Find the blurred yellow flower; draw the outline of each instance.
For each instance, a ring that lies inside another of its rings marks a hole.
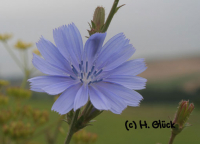
[[[7,94],[10,96],[12,96],[18,99],[24,99],[32,97],[31,96],[31,91],[29,90],[24,89],[16,87],[9,87],[7,90]]]
[[[38,55],[41,55],[40,51],[38,49],[34,49],[33,52],[34,53]]]
[[[74,143],[77,144],[91,144],[96,142],[97,138],[97,134],[88,132],[84,130],[79,130],[81,131],[76,132],[73,136]]]
[[[13,140],[17,140],[19,141],[21,139],[27,138],[33,134],[34,132],[34,128],[33,126],[32,128],[30,123],[25,124],[24,122],[20,121],[13,121],[8,125],[4,125],[3,128],[3,132],[5,135],[9,135]]]
[[[8,97],[5,96],[0,94],[0,107],[2,105],[6,105],[8,102]]]
[[[18,40],[16,44],[15,45],[15,46],[17,49],[26,50],[26,49],[31,47],[33,44],[31,43],[27,43],[20,40]]]
[[[9,82],[4,80],[0,80],[0,88],[4,86],[10,85],[9,84]]]
[[[13,36],[10,34],[6,33],[4,34],[0,34],[0,41],[5,41],[11,38]]]

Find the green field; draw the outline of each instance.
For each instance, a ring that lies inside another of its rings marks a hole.
[[[200,96],[200,87],[194,93],[188,93],[182,90],[182,85],[187,81],[200,78],[199,74],[195,75],[191,75],[179,77],[160,82],[153,82],[147,83],[147,88],[138,92],[142,94],[144,99],[141,103],[140,107],[128,107],[121,115],[117,115],[112,113],[108,111],[104,111],[101,115],[96,118],[97,121],[91,126],[86,127],[87,132],[97,133],[98,137],[96,144],[168,144],[171,132],[170,128],[155,129],[151,127],[152,122],[158,120],[169,122],[173,118],[178,106],[178,104],[182,99],[187,100],[194,103],[195,107],[193,112],[188,121],[192,125],[181,132],[175,139],[174,144],[200,144]],[[30,104],[33,108],[37,108],[41,110],[45,109],[49,111],[50,115],[50,121],[44,126],[40,129],[47,127],[56,121],[60,116],[56,113],[51,111],[51,108],[54,102],[53,97],[43,93],[37,93],[33,92],[33,97],[24,104]],[[136,129],[132,128],[128,132],[125,127],[125,123],[128,119],[128,122],[135,121],[139,127],[139,121],[146,121],[150,128]],[[58,138],[56,144],[63,144],[68,130],[68,126],[66,122],[62,122],[62,126],[65,130],[65,134],[58,133]],[[40,144],[46,144],[44,132],[39,134],[39,137],[34,138],[34,141]],[[55,127],[50,126],[49,131],[53,131]]]
[[[151,126],[151,123],[156,120],[164,120],[168,123],[170,121],[169,117],[173,118],[178,105],[174,105],[166,104],[162,105],[156,104],[152,104],[150,105],[141,103],[140,107],[133,108],[131,107],[127,108],[121,115],[117,115],[106,111],[96,118],[93,126],[90,126],[85,129],[89,132],[97,133],[98,137],[96,144],[155,144],[159,143],[163,144],[167,144],[169,139],[171,130],[167,128],[160,129],[160,128],[156,129],[152,128],[147,129],[143,128],[143,129],[137,128],[139,129],[130,129],[128,132],[125,128],[125,120],[131,121],[135,121],[138,125],[140,119],[141,121],[147,120],[147,124]],[[188,122],[193,125],[187,128],[179,134],[175,140],[174,144],[200,144],[200,120],[199,122],[200,116],[200,110],[196,108],[193,112]],[[46,101],[43,100],[39,101],[32,100],[28,102],[30,102],[33,106],[41,109],[45,109],[50,110],[53,101],[48,100]],[[60,116],[54,112],[50,112],[50,120],[49,124],[57,119]],[[65,136],[59,133],[57,144],[63,144]],[[42,135],[33,140],[41,143],[45,143],[44,136]],[[62,126],[63,126],[66,133],[68,129],[67,125],[64,121]]]

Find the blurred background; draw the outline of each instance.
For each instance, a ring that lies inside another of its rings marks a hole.
[[[107,33],[106,41],[118,33],[123,32],[137,50],[131,59],[141,58],[145,58],[148,69],[139,76],[149,79],[148,80],[146,89],[139,91],[144,97],[140,107],[134,108],[128,108],[120,115],[116,115],[109,112],[105,112],[99,116],[93,126],[87,128],[88,131],[95,132],[98,136],[97,144],[104,143],[111,143],[115,144],[128,143],[163,143],[167,143],[170,136],[170,129],[141,129],[126,131],[124,124],[126,120],[133,121],[146,120],[150,123],[155,120],[163,120],[170,121],[169,117],[173,118],[179,102],[183,99],[194,103],[195,109],[189,121],[192,125],[177,137],[174,143],[186,143],[199,144],[200,140],[199,136],[200,122],[200,110],[199,106],[200,102],[200,20],[199,13],[200,1],[196,0],[170,0],[166,1],[154,0],[121,0],[118,5],[127,4],[119,10],[113,19]],[[57,1],[53,0],[36,0],[32,1],[20,0],[1,0],[0,11],[0,33],[11,33],[14,37],[7,42],[12,47],[15,45],[16,41],[20,39],[24,41],[33,43],[32,47],[28,49],[27,56],[27,63],[31,66],[32,52],[36,47],[36,43],[42,35],[47,39],[53,42],[53,29],[66,24],[73,23],[80,29],[84,44],[87,39],[88,33],[89,26],[88,24],[92,19],[94,10],[97,6],[101,6],[105,7],[107,17],[111,8],[113,1],[101,0],[61,0]],[[7,80],[14,86],[20,85],[23,78],[23,73],[11,57],[2,43],[0,43],[0,79]],[[48,110],[50,114],[50,122],[60,116],[54,112],[50,112],[51,105],[53,104],[53,98],[45,94],[37,93],[33,93],[32,98],[26,101],[37,108]],[[20,60],[21,58],[18,49],[12,48],[13,52]],[[42,75],[38,70],[29,76],[31,77]],[[44,138],[41,136],[35,139],[40,143],[44,143]],[[60,134],[58,139],[61,144],[64,140],[64,135]],[[67,127],[64,131],[67,132]]]

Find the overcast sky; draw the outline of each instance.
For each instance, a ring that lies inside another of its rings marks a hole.
[[[122,8],[121,8],[115,16],[108,30],[106,41],[117,33],[123,32],[131,42],[136,49],[136,52],[132,58],[137,58],[142,57],[148,59],[172,58],[196,55],[200,54],[200,0],[120,0],[119,4],[127,4]],[[14,42],[19,39],[34,43],[38,41],[41,35],[53,42],[52,30],[62,25],[74,22],[81,32],[84,43],[87,39],[83,37],[88,35],[87,30],[89,27],[87,23],[92,19],[93,13],[96,6],[104,6],[106,10],[106,17],[108,14],[114,0],[0,0],[0,33],[8,32],[13,34],[14,38],[10,41],[9,40],[10,45],[14,45]],[[0,44],[0,78],[7,76],[15,75],[17,76],[21,74],[20,69],[15,65],[13,61],[5,50],[2,44]]]

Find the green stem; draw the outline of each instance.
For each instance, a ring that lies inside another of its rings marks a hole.
[[[29,70],[32,75],[35,71],[36,72],[37,69],[33,66],[31,66],[30,70]]]
[[[30,72],[28,68],[28,64],[27,63],[28,59],[27,55],[28,56],[27,50],[25,50],[25,52],[24,50],[22,54],[23,54],[22,58],[23,56],[24,66],[24,76],[21,86],[21,88],[26,88],[27,80],[29,77]]]
[[[24,50],[24,65],[26,69],[30,69],[28,67],[28,62],[27,64],[28,60],[28,55],[27,50],[28,49]]]
[[[4,45],[6,49],[16,63],[21,69],[22,71],[24,69],[23,65],[21,63],[12,51],[8,45],[7,42],[3,42]]]
[[[117,7],[119,0],[115,0],[112,7],[107,19],[104,25],[102,30],[100,31],[104,33],[105,32],[106,32],[110,24],[113,17],[116,12]]]
[[[29,70],[25,69],[24,70],[24,76],[21,86],[21,88],[25,88],[26,86],[27,81],[29,77]]]
[[[78,110],[76,110],[72,119],[72,122],[71,122],[67,136],[65,140],[65,143],[63,144],[69,144],[74,133],[74,128],[79,114],[80,110],[79,108]]]
[[[55,144],[56,143],[59,132],[59,128],[61,127],[62,123],[61,119],[57,124],[56,128],[55,129],[53,140],[53,144]]]
[[[168,144],[173,144],[173,142],[176,136],[174,133],[172,133]]]

